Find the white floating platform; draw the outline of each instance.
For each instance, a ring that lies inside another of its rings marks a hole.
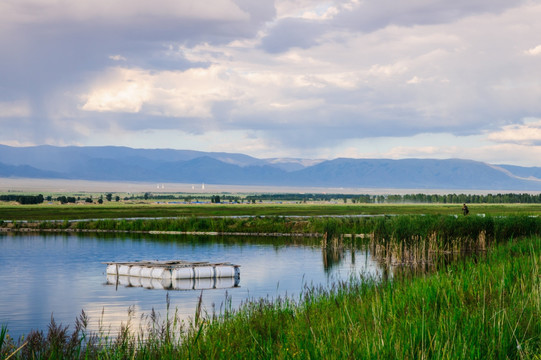
[[[108,274],[107,277],[107,284],[112,285],[128,287],[143,287],[147,289],[174,290],[191,290],[224,289],[238,287],[240,280],[238,277],[218,278],[185,279],[162,279],[128,276],[120,276]]]
[[[187,262],[189,261],[174,260],[172,261],[150,261],[128,262],[106,262],[107,266],[106,273],[108,275],[155,279],[168,281],[186,279],[216,279],[227,278],[240,279],[240,265],[236,265],[229,263]]]

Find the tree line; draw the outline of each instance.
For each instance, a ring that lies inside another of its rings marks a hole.
[[[0,201],[15,201],[21,204],[39,204],[44,202],[44,198],[42,194],[38,194],[40,195],[0,195]]]
[[[504,204],[522,203],[529,204],[536,204],[541,203],[541,194],[518,193],[490,194],[483,195],[471,194],[448,194],[444,195],[419,193],[415,194],[394,195],[344,194],[303,194],[299,193],[269,194],[256,194],[243,197],[225,194],[204,196],[185,195],[156,195],[149,192],[139,196],[132,195],[131,199],[182,199],[186,202],[202,200],[209,200],[213,203],[231,202],[240,203],[246,202],[251,203],[266,201],[295,201],[299,202],[316,201],[339,201],[364,204],[377,203],[417,203],[458,204],[462,203],[481,204],[489,204],[493,203]],[[45,199],[42,194],[34,195],[8,194],[0,196],[0,201],[15,201],[21,204],[41,204],[44,200],[51,201],[55,200],[63,204],[76,202],[83,200],[87,203],[94,203],[92,196],[84,198],[69,196],[59,196],[55,198],[49,195]],[[104,198],[108,201],[120,201],[120,197],[107,192]],[[102,195],[96,200],[100,205],[104,200]],[[124,200],[130,200],[127,196]]]
[[[518,193],[492,194],[481,195],[475,194],[444,194],[446,195],[417,193],[417,194],[374,195],[364,194],[359,195],[353,194],[259,194],[246,196],[246,199],[250,201],[299,201],[303,202],[310,201],[350,201],[353,203],[438,203],[443,204],[448,203],[452,204],[467,203],[541,203],[541,194]]]
[[[379,198],[382,202],[393,203],[450,203],[454,204],[465,203],[481,203],[485,204],[498,203],[498,204],[505,203],[509,204],[516,203],[541,203],[541,194],[518,193],[492,194],[481,195],[473,194],[449,194],[445,195],[429,194],[420,194],[394,195],[388,195],[383,199]]]

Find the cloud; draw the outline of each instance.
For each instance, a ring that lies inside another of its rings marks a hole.
[[[539,111],[537,86],[530,72],[506,65],[512,62],[521,64],[521,52],[496,52],[496,46],[520,48],[515,39],[524,32],[515,30],[514,34],[492,39],[494,31],[505,33],[516,25],[516,19],[524,13],[519,10],[501,15],[461,20],[460,26],[445,24],[406,28],[388,27],[368,34],[344,33],[326,38],[313,46],[289,48],[269,57],[254,41],[240,41],[219,45],[205,43],[195,46],[181,46],[170,49],[170,56],[184,58],[196,67],[169,71],[121,67],[102,72],[95,83],[83,90],[86,101],[81,108],[86,111],[135,113],[152,117],[152,124],[188,132],[253,130],[265,143],[288,148],[297,153],[314,147],[330,149],[349,139],[407,136],[429,132],[443,132],[465,135],[497,129],[514,118],[523,118]],[[142,126],[140,121],[122,120],[121,125],[129,129]],[[523,64],[537,73],[536,66]],[[175,117],[191,121],[174,121]]]
[[[274,27],[270,29],[269,34],[262,39],[261,45],[264,50],[270,53],[278,53],[286,51],[293,47],[298,47],[304,49],[314,46],[318,43],[318,37],[326,31],[325,27],[320,22],[309,19],[299,18],[288,18],[277,23]]]
[[[124,56],[118,55],[111,55],[110,54],[109,59],[116,61],[127,61],[127,60]]]
[[[527,55],[531,55],[533,56],[541,54],[541,45],[538,45],[536,46],[525,51],[525,52]]]
[[[145,21],[160,18],[219,20],[234,21],[249,19],[249,14],[242,10],[233,0],[214,0],[210,2],[203,2],[192,0],[179,1],[167,0],[156,0],[151,3],[143,0],[119,0],[112,2],[106,0],[82,1],[71,1],[65,0],[53,1],[16,0],[18,1],[8,1],[3,4],[4,23],[32,24],[64,21],[68,19],[79,23],[87,21],[124,22],[128,19],[136,18]]]
[[[333,17],[338,12],[338,6],[334,1],[322,0],[278,0],[275,2],[276,12],[276,18],[279,19],[289,18],[318,19],[325,19]]]
[[[390,26],[409,27],[419,25],[445,24],[479,14],[497,14],[507,9],[518,6],[522,1],[511,2],[503,0],[461,0],[455,1],[435,0],[416,0],[404,2],[398,2],[390,0],[380,1],[359,1],[348,4],[340,14],[333,19],[335,25],[359,30],[365,32],[375,31]]]
[[[212,67],[205,69],[197,68],[174,72],[169,71],[159,72],[151,72],[140,69],[112,68],[104,74],[102,79],[97,82],[86,96],[86,101],[82,107],[84,111],[142,113],[155,116],[201,118],[208,118],[212,116],[212,104],[217,101],[230,99],[232,95],[225,79],[219,76],[227,76],[217,67]]]
[[[0,102],[8,102],[15,98],[26,98],[32,119],[19,123],[17,131],[14,125],[11,132],[0,135],[0,141],[10,141],[14,137],[24,136],[20,143],[51,141],[56,144],[60,143],[80,141],[80,121],[86,121],[85,127],[91,126],[102,127],[106,121],[122,122],[124,113],[136,114],[146,97],[131,99],[132,94],[141,94],[141,88],[117,88],[108,93],[94,94],[94,101],[87,106],[102,112],[102,117],[87,119],[79,96],[90,83],[94,84],[103,73],[107,73],[113,62],[150,72],[154,70],[185,70],[195,65],[170,50],[180,44],[195,44],[200,42],[219,44],[246,39],[254,35],[266,20],[273,18],[272,0],[264,0],[254,3],[244,0],[215,0],[206,2],[161,0],[151,4],[147,1],[120,1],[116,2],[98,1],[38,1],[22,0],[2,2],[0,14],[0,79]],[[117,118],[112,118],[107,115],[113,100],[121,100],[116,107]]]
[[[524,124],[515,124],[503,126],[501,130],[489,133],[486,138],[490,140],[499,143],[510,143],[522,145],[541,145],[541,120],[537,119],[538,120],[531,120]]]
[[[381,155],[407,156],[410,147],[421,156],[467,155],[458,145],[433,144],[419,134],[451,134],[459,138],[482,135],[492,146],[536,144],[536,125],[524,123],[523,118],[540,118],[541,72],[538,61],[541,5],[534,1],[473,0],[445,1],[416,0],[405,2],[378,1],[262,0],[160,1],[156,3],[141,0],[112,2],[21,0],[0,3],[0,120],[3,126],[0,142],[71,144],[91,144],[97,141],[92,134],[100,133],[104,139],[107,131],[124,134],[126,141],[160,148],[162,141],[148,142],[149,134],[170,134],[167,144],[175,144],[174,136],[202,151],[218,146],[222,151],[244,149],[270,157],[277,151],[283,156],[331,157],[342,152],[345,144],[386,143]],[[221,132],[236,139],[229,142],[206,140]],[[421,143],[400,145],[407,138],[415,138]],[[189,142],[190,136],[201,141]]]

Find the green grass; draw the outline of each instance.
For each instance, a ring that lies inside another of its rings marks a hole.
[[[380,359],[411,359],[430,358],[453,359],[486,359],[533,358],[541,353],[541,285],[539,267],[541,240],[537,238],[497,247],[485,260],[453,265],[434,274],[403,281],[398,280],[381,284],[369,281],[339,285],[330,291],[308,290],[298,306],[287,301],[251,303],[230,318],[210,323],[204,330],[205,336],[198,339],[189,338],[178,351],[183,355],[189,354],[194,358],[227,358],[232,355],[237,358],[314,358],[337,359],[347,358]]]
[[[340,215],[425,214],[442,215],[461,214],[461,204],[402,204],[398,205],[380,204],[202,204],[180,205],[159,205],[151,203],[141,204],[107,203],[102,205],[95,204],[89,205],[61,205],[57,204],[25,205],[0,204],[0,220],[60,220],[112,218],[155,217],[202,216],[278,215],[300,215],[307,216]],[[470,215],[482,214],[493,215],[541,215],[541,204],[471,204],[470,209]]]

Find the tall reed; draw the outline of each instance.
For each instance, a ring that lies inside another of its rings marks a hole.
[[[298,305],[286,300],[270,303],[262,301],[245,306],[231,319],[212,322],[207,326],[204,337],[200,337],[197,342],[183,342],[181,353],[188,354],[193,358],[308,358],[418,359],[423,358],[446,359],[464,358],[479,359],[533,358],[541,352],[541,284],[538,260],[541,253],[541,240],[537,238],[497,247],[484,261],[458,263],[429,276],[381,283],[370,278],[337,285],[331,289],[307,289]]]

